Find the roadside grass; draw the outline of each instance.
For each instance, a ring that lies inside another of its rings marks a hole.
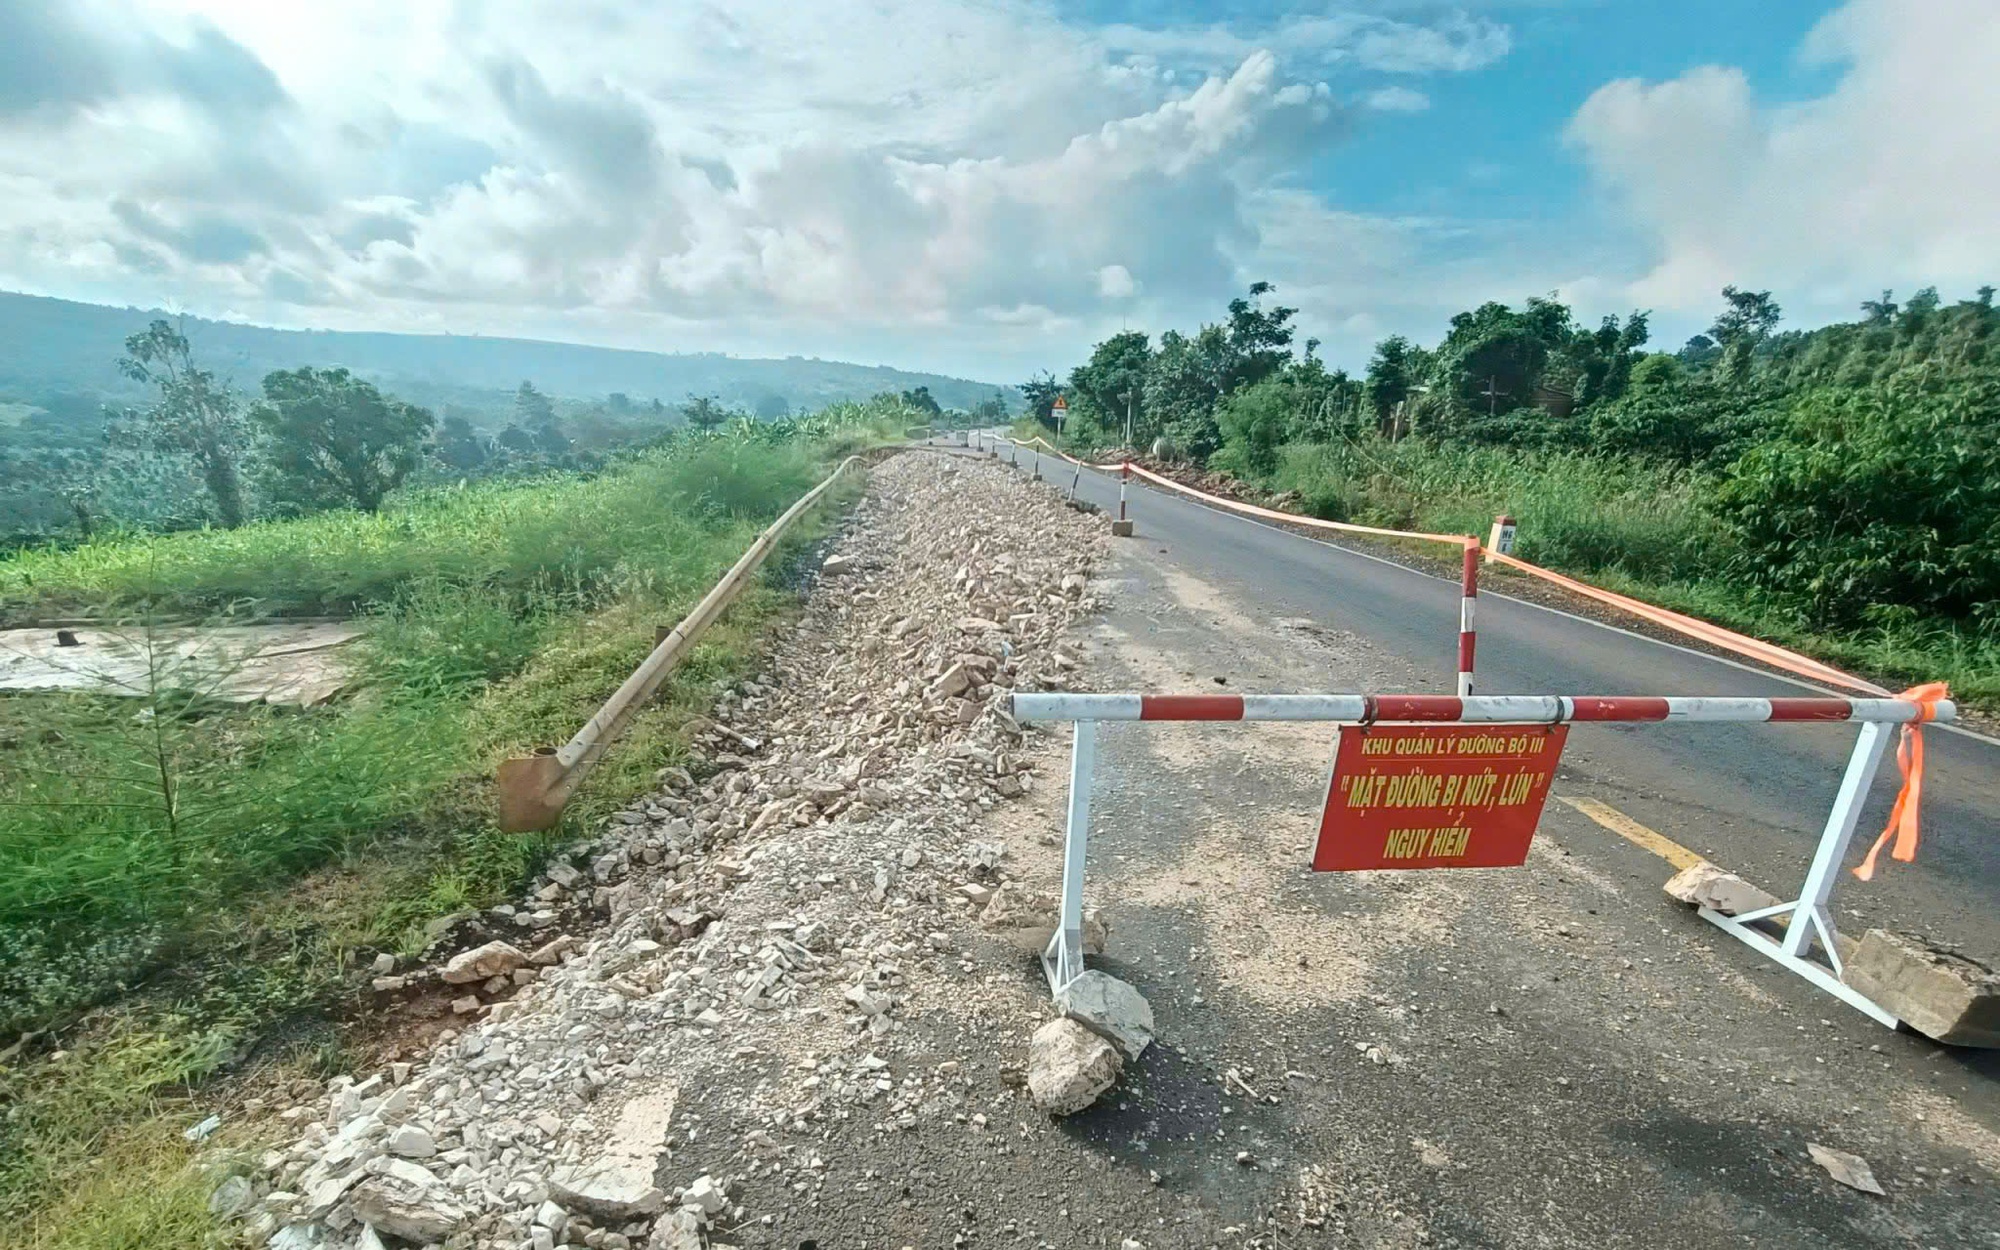
[[[1847,633],[1813,629],[1799,610],[1741,585],[1727,575],[1735,548],[1730,533],[1703,504],[1708,485],[1692,471],[1612,457],[1570,452],[1523,453],[1511,450],[1372,439],[1342,443],[1286,445],[1264,487],[1298,493],[1300,510],[1327,519],[1484,537],[1496,515],[1511,515],[1517,522],[1517,552],[1522,558],[1860,671],[1892,684],[1946,679],[1962,703],[1987,710],[2000,709],[2000,634],[1898,611],[1879,611],[1866,629]]]
[[[772,625],[797,598],[772,587],[860,487],[836,489],[641,715],[550,835],[506,835],[492,826],[490,780],[499,759],[568,737],[652,647],[655,626],[680,619],[767,521],[819,478],[825,453],[878,441],[877,430],[849,420],[806,439],[719,438],[649,453],[599,476],[429,492],[379,516],[340,515],[29,553],[0,565],[0,601],[9,615],[48,615],[80,608],[142,622],[166,615],[358,609],[370,630],[355,646],[361,689],[339,705],[306,711],[224,705],[169,687],[134,697],[0,695],[0,954],[0,1046],[20,1034],[35,1043],[0,1053],[0,1247],[204,1245],[208,1180],[188,1172],[193,1151],[170,1130],[192,1121],[188,1092],[247,1061],[305,1064],[329,1040],[354,950],[421,948],[430,919],[508,898],[559,843],[584,835],[683,756],[686,722],[709,705],[716,683],[747,671]],[[272,1028],[304,1016],[314,1023],[287,1032],[296,1056],[270,1055]]]

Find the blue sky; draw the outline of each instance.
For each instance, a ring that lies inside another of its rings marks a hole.
[[[1253,280],[1271,280],[1332,363],[1358,368],[1384,333],[1436,339],[1455,310],[1557,290],[1587,318],[1647,308],[1666,346],[1707,323],[1724,282],[1774,290],[1794,325],[1847,316],[1866,295],[1932,284],[1956,298],[2000,271],[2000,5],[1990,0],[1467,0],[1363,0],[1215,5],[1104,0],[525,0],[508,6],[369,0],[272,5],[260,0],[0,0],[0,287],[296,326],[521,334],[653,349],[823,355],[1009,380],[1074,363],[1106,332],[1196,326]]]

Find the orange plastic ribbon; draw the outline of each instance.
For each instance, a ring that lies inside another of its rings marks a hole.
[[[1919,810],[1921,801],[1924,763],[1922,724],[1935,718],[1937,701],[1950,697],[1947,682],[1932,682],[1907,689],[1895,697],[1917,703],[1919,710],[1918,720],[1903,724],[1899,741],[1897,758],[1903,781],[1885,828],[1861,864],[1852,871],[1860,881],[1872,880],[1879,851],[1894,838],[1892,858],[1904,862],[1913,862],[1919,840]]]

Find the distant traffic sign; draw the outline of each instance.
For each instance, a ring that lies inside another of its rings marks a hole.
[[[1458,725],[1345,726],[1340,730],[1334,770],[1313,860],[1314,871],[1345,871],[1390,868],[1457,868],[1518,866],[1524,862],[1566,739],[1567,725]]]

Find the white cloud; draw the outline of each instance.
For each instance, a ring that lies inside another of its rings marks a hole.
[[[1962,294],[2000,272],[2000,217],[1991,210],[2000,187],[2000,11],[1990,0],[1853,0],[1814,29],[1802,53],[1810,62],[1839,68],[1838,83],[1821,96],[1795,103],[1761,104],[1741,70],[1707,66],[1658,85],[1623,79],[1598,89],[1578,111],[1567,132],[1600,183],[1614,193],[1655,255],[1649,270],[1629,287],[1632,300],[1665,309],[1711,309],[1724,283],[1774,289],[1794,320],[1853,314],[1855,302],[1883,288],[1935,284]]]
[[[1501,59],[1511,49],[1511,35],[1505,25],[1459,13],[1432,24],[1417,24],[1370,14],[1333,12],[1325,14],[1288,16],[1269,29],[1242,30],[1226,25],[1146,28],[1120,24],[1102,29],[1096,36],[1108,49],[1147,57],[1168,65],[1188,65],[1210,71],[1264,48],[1316,68],[1340,65],[1387,73],[1418,74],[1474,70]]]
[[[1399,85],[1393,85],[1372,91],[1363,98],[1366,106],[1377,111],[1392,112],[1420,112],[1429,109],[1431,101],[1424,93]]]
[[[1355,116],[1320,77],[1334,72],[1442,73],[1485,65],[1508,50],[1505,27],[1460,15],[1429,24],[1348,13],[1286,19],[1271,27],[1092,28],[1060,19],[1039,0],[887,0],[843,5],[754,0],[654,5],[632,0],[547,0],[493,9],[380,0],[297,6],[253,0],[86,0],[54,10],[33,0],[0,0],[0,45],[12,34],[66,74],[16,75],[0,93],[0,285],[73,296],[237,310],[275,323],[550,334],[638,346],[863,355],[990,374],[1068,356],[1097,329],[1126,315],[1174,325],[1214,314],[1264,260],[1262,198],[1337,141]],[[1375,93],[1374,107],[1413,107],[1419,93],[1391,86]]]

